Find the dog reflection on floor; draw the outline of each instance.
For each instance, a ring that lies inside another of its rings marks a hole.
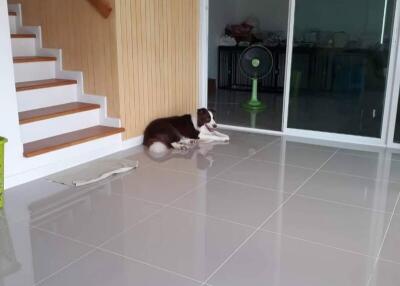
[[[217,141],[211,142],[205,142],[200,140],[196,147],[185,150],[177,150],[173,149],[166,153],[161,154],[148,151],[146,151],[149,157],[158,162],[165,162],[172,159],[176,158],[181,159],[192,160],[196,159],[196,165],[197,169],[202,170],[206,170],[212,167],[214,163],[214,158],[211,152],[215,146],[226,145],[230,142]]]

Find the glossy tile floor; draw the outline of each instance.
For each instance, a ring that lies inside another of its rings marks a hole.
[[[153,160],[140,147],[114,156],[140,160],[139,170],[87,188],[73,189],[41,180],[8,190],[6,194],[6,208],[0,214],[0,285],[5,286],[85,286],[89,285],[104,286],[130,285],[157,286],[209,285],[214,286],[331,286],[399,286],[400,275],[400,155],[386,150],[365,148],[361,150],[295,142],[293,139],[228,131],[232,143],[225,145],[201,145],[187,154],[172,154],[165,159]]]

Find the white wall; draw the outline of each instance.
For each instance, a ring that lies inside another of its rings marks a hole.
[[[20,131],[18,117],[18,111],[16,97],[14,74],[13,68],[12,57],[10,33],[8,15],[7,0],[0,0],[0,81],[0,89],[1,93],[0,104],[0,136],[5,137],[10,141],[6,145],[5,159],[6,159],[5,171],[6,175],[17,172],[18,166],[21,159],[22,159],[23,149],[20,137]]]

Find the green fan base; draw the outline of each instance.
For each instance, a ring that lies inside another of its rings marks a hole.
[[[261,111],[266,109],[266,105],[262,102],[258,100],[258,83],[257,79],[252,79],[252,95],[250,100],[249,101],[242,104],[242,108],[243,108],[249,111]]]
[[[251,111],[255,110],[257,111],[261,111],[266,109],[266,105],[260,101],[256,100],[250,100],[250,101],[243,103],[242,106],[245,109]]]

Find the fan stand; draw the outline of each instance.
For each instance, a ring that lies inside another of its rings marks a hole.
[[[247,110],[254,111],[252,110],[260,111],[266,109],[266,105],[262,102],[258,100],[258,80],[256,79],[252,79],[252,95],[250,100],[249,101],[242,104],[242,107]]]

